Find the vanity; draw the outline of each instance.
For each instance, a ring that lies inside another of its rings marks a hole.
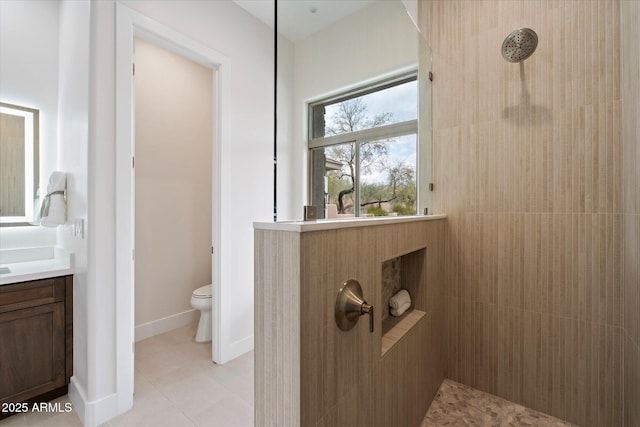
[[[444,377],[445,367],[445,331],[444,265],[446,217],[442,215],[387,217],[254,224],[255,254],[255,397],[256,427],[274,426],[311,427],[346,425],[391,426],[419,427]],[[346,331],[339,325],[343,322],[336,313],[343,309],[340,302],[340,293],[350,281],[358,281],[365,307]],[[389,297],[400,288],[408,290],[412,298],[411,309],[399,317],[389,316]]]
[[[0,384],[1,419],[23,410],[24,406],[14,404],[23,402],[31,403],[47,401],[66,394],[73,368],[73,255],[58,248],[30,248],[5,251],[1,253],[0,278]]]

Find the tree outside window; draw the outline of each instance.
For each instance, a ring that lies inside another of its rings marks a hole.
[[[311,153],[311,203],[317,206],[321,217],[416,215],[417,197],[416,179],[417,115],[417,87],[415,75],[377,88],[367,88],[362,92],[348,94],[341,98],[327,102],[313,104],[310,109],[311,117],[312,148]]]

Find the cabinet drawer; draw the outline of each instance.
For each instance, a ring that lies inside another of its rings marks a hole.
[[[56,302],[64,301],[65,297],[65,277],[55,277],[57,278],[44,279],[31,282],[26,282],[0,286],[0,313],[3,313]]]

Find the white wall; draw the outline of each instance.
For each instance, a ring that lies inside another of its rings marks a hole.
[[[9,1],[2,0],[0,6],[0,96],[3,101],[40,109],[40,187],[46,186],[51,171],[60,170],[68,172],[68,216],[69,220],[84,219],[88,227],[88,189],[87,182],[89,78],[89,1]],[[87,305],[92,289],[88,288],[87,265],[87,240],[73,237],[68,226],[55,228],[33,227],[0,227],[0,248],[60,245],[75,254],[74,301],[74,372],[72,381],[82,385],[83,391],[89,381],[90,367],[101,363],[92,345],[94,322]]]
[[[1,0],[0,8],[0,101],[40,109],[40,183],[46,183],[51,172],[56,169],[57,153],[56,155],[58,79],[58,31],[59,1],[50,1]],[[56,230],[40,227],[0,227],[0,249],[22,247],[55,245]]]
[[[283,36],[278,35],[277,46],[277,97],[276,101],[277,115],[277,210],[278,220],[292,217],[291,212],[296,212],[296,206],[292,205],[292,199],[289,189],[289,185],[293,178],[291,165],[293,161],[292,157],[294,140],[293,135],[292,109],[293,105],[293,83],[294,79],[293,70],[293,43]],[[298,211],[302,212],[302,206],[297,206]]]
[[[88,220],[88,149],[89,63],[90,5],[88,0],[62,0],[60,7],[58,106],[58,132],[57,169],[67,172],[67,209],[68,223],[80,219],[85,221],[85,226],[90,229],[91,224]],[[91,235],[73,237],[69,226],[59,226],[57,230],[57,244],[74,253],[75,259],[74,284],[74,366],[73,383],[86,385],[88,380],[89,365],[93,352],[92,320],[88,313],[87,240]]]
[[[183,324],[182,318],[188,322],[195,317],[181,314],[191,310],[190,299],[194,289],[211,283],[212,190],[213,90],[213,70],[139,38],[135,41],[135,80],[135,224],[135,318],[136,330],[136,340],[166,330],[165,323]]]
[[[220,248],[223,268],[222,299],[230,315],[223,321],[231,347],[241,351],[253,346],[253,221],[270,221],[273,202],[273,31],[230,1],[123,1],[125,5],[225,55],[231,60],[224,77],[229,79],[228,112],[229,144],[222,155],[229,161],[225,164],[222,186],[222,240]],[[95,343],[90,350],[88,365],[89,369],[85,396],[88,409],[94,407],[85,419],[88,425],[115,416],[119,409],[113,404],[118,363],[116,356],[115,323],[118,313],[115,303],[115,215],[115,86],[114,65],[115,13],[113,0],[91,3],[91,85],[89,167],[89,219],[94,226],[89,232],[88,316]]]
[[[113,405],[116,381],[115,334],[115,295],[114,291],[115,271],[115,244],[114,193],[115,181],[113,171],[114,153],[113,68],[113,24],[114,6],[112,2],[91,2],[90,34],[89,137],[88,166],[88,200],[87,249],[88,263],[87,286],[85,292],[86,310],[81,317],[74,318],[74,323],[87,323],[87,350],[85,363],[87,370],[85,377],[77,381],[78,399],[72,400],[76,408],[81,408],[85,425],[92,426],[109,418],[116,409]],[[95,410],[106,405],[104,417],[101,410]]]
[[[288,144],[278,142],[281,147],[292,148],[290,153],[278,153],[278,169],[290,168],[279,173],[291,175],[292,179],[278,181],[278,194],[290,194],[290,202],[278,207],[278,220],[302,219],[302,206],[306,204],[307,194],[306,134],[307,130],[306,103],[373,81],[418,64],[418,33],[401,1],[378,1],[293,45],[293,98],[291,116],[293,126],[292,141]],[[280,161],[281,157],[290,160],[288,164]]]

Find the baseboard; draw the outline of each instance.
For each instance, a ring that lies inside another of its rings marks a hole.
[[[73,405],[75,411],[78,416],[83,424],[86,425],[85,421],[85,417],[87,404],[86,395],[79,384],[76,384],[75,377],[71,377],[69,386],[68,390],[68,394],[69,398]]]
[[[103,398],[90,402],[86,399],[86,394],[82,386],[75,381],[73,376],[69,385],[69,397],[79,418],[85,427],[95,427],[103,424],[118,415],[117,412],[117,401],[116,394],[111,394]]]
[[[221,364],[228,362],[254,349],[254,336],[252,333],[250,336],[234,342],[229,345],[228,349],[224,352],[223,357],[221,361],[214,361]]]
[[[200,312],[194,309],[192,309],[187,311],[142,324],[135,327],[135,342],[143,340],[181,327],[186,326],[198,321]]]

